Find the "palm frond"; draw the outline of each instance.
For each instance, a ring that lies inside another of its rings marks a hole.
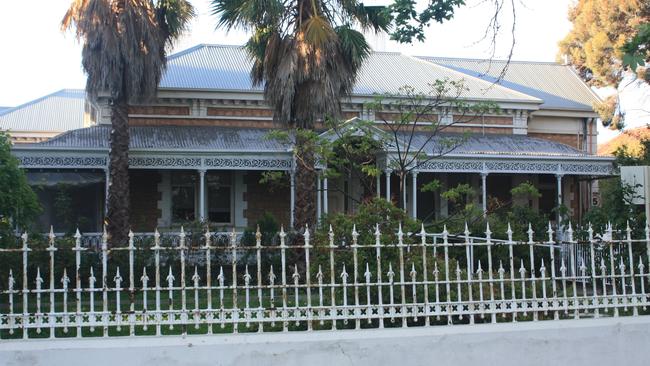
[[[348,26],[340,26],[335,29],[338,38],[341,51],[343,58],[347,60],[355,71],[359,69],[364,61],[371,53],[371,49],[364,36],[361,32],[355,30]]]
[[[185,0],[158,0],[155,6],[157,21],[163,33],[162,37],[167,40],[167,44],[171,46],[173,42],[181,36],[183,32],[187,31],[190,22],[196,15],[195,9],[189,1]]]
[[[317,15],[313,15],[303,23],[302,32],[305,42],[310,45],[317,48],[322,48],[327,43],[331,42],[336,35],[329,22],[322,17]]]
[[[219,18],[217,28],[222,27],[228,30],[235,28],[240,28],[248,30],[260,26],[267,26],[279,23],[281,18],[287,14],[288,10],[281,0],[211,0],[211,13]]]

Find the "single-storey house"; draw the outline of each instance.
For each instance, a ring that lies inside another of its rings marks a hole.
[[[548,213],[561,202],[578,218],[594,201],[593,179],[613,174],[612,158],[596,156],[597,136],[597,116],[591,105],[599,99],[568,65],[540,62],[510,62],[504,77],[498,78],[504,62],[430,57],[415,57],[393,52],[374,52],[364,64],[352,93],[342,100],[344,118],[354,123],[355,119],[378,121],[394,111],[371,111],[366,105],[378,94],[393,94],[396,99],[404,85],[426,93],[435,80],[462,80],[466,89],[461,97],[468,102],[489,101],[499,104],[500,112],[449,128],[445,133],[467,133],[468,138],[457,149],[418,167],[408,179],[408,210],[412,216],[422,219],[439,218],[449,214],[448,204],[438,193],[420,192],[418,187],[436,178],[448,186],[466,182],[482,193],[477,200],[485,207],[488,196],[507,197],[511,187],[528,180],[541,190],[542,197],[529,202],[534,208]],[[249,76],[251,62],[242,47],[205,44],[171,55],[155,102],[145,105],[132,105],[129,110],[132,225],[134,230],[149,231],[156,227],[172,227],[192,221],[208,221],[224,227],[246,228],[253,225],[267,211],[287,226],[293,221],[294,187],[294,159],[291,146],[266,138],[268,131],[283,127],[274,122],[272,111],[264,101],[262,88],[253,86]],[[105,207],[105,193],[107,189],[110,113],[108,98],[100,97],[84,105],[92,109],[88,114],[96,125],[70,130],[40,143],[16,144],[13,151],[33,181],[45,187],[40,194],[46,207],[42,225],[64,225],[65,220],[56,211],[57,196],[62,189],[70,194],[71,206],[89,220],[79,224],[86,232],[100,229]],[[320,177],[316,186],[319,214],[355,210],[355,182]],[[378,194],[392,199],[398,181],[389,164],[394,152],[387,150],[378,154],[376,161],[383,173],[378,180]],[[288,186],[273,189],[260,181],[263,171],[283,171],[287,173]],[[441,123],[453,123],[456,111],[449,106],[438,110]],[[436,149],[435,140],[424,146],[425,152]]]

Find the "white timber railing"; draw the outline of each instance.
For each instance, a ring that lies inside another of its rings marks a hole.
[[[441,233],[427,233],[424,228],[412,235],[405,234],[400,223],[397,229],[380,231],[379,227],[359,233],[356,227],[338,239],[332,228],[314,233],[307,229],[290,235],[281,230],[277,242],[272,243],[257,230],[253,246],[241,245],[235,232],[230,233],[226,243],[213,243],[214,234],[208,231],[201,234],[203,240],[190,242],[183,228],[176,235],[178,239],[163,245],[158,231],[153,233],[151,243],[142,241],[136,245],[136,234],[130,233],[128,245],[110,248],[107,234],[103,233],[99,247],[83,245],[80,233],[67,240],[50,232],[45,243],[36,246],[25,233],[15,248],[0,248],[3,266],[0,312],[0,338],[41,338],[290,331],[308,331],[320,329],[353,329],[553,320],[569,318],[632,316],[647,314],[650,301],[646,288],[649,274],[645,267],[650,261],[650,231],[646,225],[644,239],[633,239],[629,224],[621,238],[615,238],[610,224],[599,239],[589,227],[584,241],[575,240],[570,224],[562,242],[556,242],[551,225],[544,235],[548,240],[535,241],[532,228],[526,233],[529,240],[515,241],[509,225],[504,240],[494,240],[488,224],[483,237],[471,237],[469,231],[453,236],[445,230]],[[557,254],[561,247],[567,256]]]

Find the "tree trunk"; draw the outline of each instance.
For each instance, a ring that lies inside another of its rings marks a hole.
[[[128,113],[128,106],[125,97],[119,97],[114,100],[111,108],[112,114],[111,118],[112,128],[110,136],[109,166],[110,176],[110,181],[108,193],[107,228],[109,236],[109,244],[112,246],[125,246],[128,240],[128,234],[130,227],[130,205],[129,164],[128,156],[129,144]]]
[[[295,178],[296,184],[295,216],[294,227],[297,231],[302,231],[306,225],[313,229],[316,218],[316,183],[315,162],[313,142],[298,134],[296,142],[297,144],[297,152],[299,157],[296,161],[296,174]]]

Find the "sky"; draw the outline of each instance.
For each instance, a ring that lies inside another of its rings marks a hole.
[[[5,1],[0,12],[0,50],[0,106],[15,106],[64,88],[84,88],[85,78],[81,65],[81,46],[71,31],[60,31],[60,22],[72,0],[22,0],[18,1]],[[426,30],[426,41],[407,45],[398,44],[383,37],[371,37],[371,44],[376,51],[397,51],[411,55],[429,55],[453,57],[484,58],[490,57],[492,49],[489,41],[481,41],[488,23],[491,7],[488,1],[468,0],[468,6],[460,8],[453,19],[443,24],[435,24]],[[572,0],[517,0],[517,18],[513,59],[531,61],[555,61],[558,52],[557,43],[572,29],[566,13]],[[248,36],[242,31],[231,31],[215,30],[216,18],[210,14],[209,0],[193,0],[198,16],[192,23],[188,34],[178,41],[172,52],[179,51],[201,43],[242,45]],[[495,58],[506,58],[511,45],[510,28],[512,24],[511,9],[505,9],[502,21],[503,29],[497,40]],[[387,0],[369,0],[376,3]]]

